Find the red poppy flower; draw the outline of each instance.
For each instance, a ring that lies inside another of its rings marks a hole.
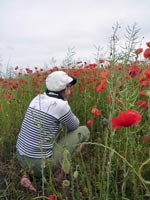
[[[149,48],[150,46],[150,42],[146,42],[146,44]]]
[[[77,61],[76,64],[82,64],[82,61]]]
[[[37,72],[36,75],[36,77],[40,77],[41,75],[41,73]]]
[[[105,60],[103,59],[99,59],[99,62],[100,64],[105,62]]]
[[[115,69],[117,72],[123,69],[123,65],[119,65],[118,66],[117,65]]]
[[[92,107],[91,114],[92,112],[94,116],[100,116],[101,115],[101,111],[95,107],[93,109]]]
[[[146,77],[146,79],[150,79],[150,69],[146,69],[148,70],[144,70],[144,73]]]
[[[31,74],[32,72],[32,70],[28,68],[25,69],[27,73]]]
[[[139,48],[134,51],[136,52],[134,53],[139,54],[143,52],[143,48]]]
[[[34,91],[36,91],[36,93],[41,93],[41,89],[38,88]]]
[[[39,85],[39,81],[32,81],[32,85],[34,86],[38,86]]]
[[[26,82],[22,79],[20,79],[19,81],[20,83],[24,83]]]
[[[98,64],[93,63],[91,65],[90,63],[88,67],[91,69],[95,69],[97,65]]]
[[[83,87],[82,85],[80,88],[80,91],[84,91],[85,89],[84,85]]]
[[[143,138],[144,143],[150,142],[150,135],[145,135]]]
[[[0,109],[1,111],[3,107],[1,106],[3,105],[0,105]]]
[[[129,73],[131,76],[132,77],[133,77],[142,72],[142,71],[137,65],[133,65],[131,68],[131,71],[130,69]]]
[[[126,127],[138,124],[141,122],[142,118],[141,114],[138,111],[134,110],[127,109],[125,112],[120,112],[118,116],[113,118],[112,119],[112,127],[116,129],[118,129],[122,127]]]
[[[18,70],[20,68],[17,66],[16,65],[15,70]]]
[[[89,119],[87,122],[88,127],[89,126],[92,126],[93,124],[93,119]]]
[[[47,197],[51,200],[57,200],[57,196],[55,195],[50,195]]]
[[[143,100],[140,100],[135,103],[142,108],[146,108],[148,106],[148,102],[147,102]]]
[[[112,96],[108,96],[108,103],[112,103],[113,99],[113,97]]]
[[[3,82],[4,80],[1,76],[0,78],[0,82]]]
[[[142,90],[141,92],[140,90],[140,95],[143,96],[145,96],[146,90]]]
[[[146,86],[150,83],[149,82],[148,80],[144,80],[140,82],[140,86]]]
[[[109,77],[109,73],[106,71],[102,71],[100,74],[101,77],[104,78],[105,78]]]
[[[148,49],[145,49],[144,53],[144,57],[148,59],[150,59],[150,48],[146,48]]]
[[[6,98],[11,99],[12,97],[12,95],[11,94],[7,92],[6,94]]]
[[[13,89],[17,89],[18,87],[18,85],[16,84],[12,84],[11,87]]]
[[[97,92],[101,92],[105,89],[107,85],[107,81],[104,79],[102,79],[100,85],[95,88],[95,89]]]

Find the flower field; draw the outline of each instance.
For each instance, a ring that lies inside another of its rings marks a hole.
[[[54,67],[48,70],[40,69],[36,67],[33,69],[27,68],[23,71],[17,65],[13,70],[9,78],[0,77],[0,157],[1,161],[0,170],[0,199],[10,200],[51,199],[81,200],[83,199],[96,200],[144,200],[150,198],[150,61],[150,43],[147,41],[147,48],[143,50],[142,48],[136,49],[134,52],[132,61],[127,60],[120,62],[113,60],[104,60],[100,59],[95,63],[78,62],[70,66],[66,66]],[[52,174],[49,179],[42,177],[42,180],[33,180],[35,186],[38,192],[33,194],[20,186],[20,181],[22,170],[16,158],[16,149],[15,147],[17,138],[23,118],[29,103],[34,96],[45,91],[45,79],[49,73],[56,70],[63,70],[77,78],[77,83],[72,90],[71,96],[69,102],[73,111],[78,116],[81,125],[86,125],[89,127],[91,134],[89,141],[85,144],[85,148],[79,154],[75,153],[72,156],[72,161],[68,160],[69,170],[64,181],[57,183],[53,178]],[[143,60],[138,59],[140,54],[145,55]]]

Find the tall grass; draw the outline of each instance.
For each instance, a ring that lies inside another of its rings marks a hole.
[[[38,192],[36,194],[32,194],[25,189],[21,188],[19,182],[22,174],[22,170],[16,158],[15,150],[15,145],[22,121],[29,103],[34,96],[38,93],[43,93],[45,90],[45,77],[54,70],[59,70],[56,67],[50,70],[44,70],[35,68],[33,72],[30,68],[27,68],[25,73],[21,73],[20,68],[15,68],[10,78],[5,79],[1,77],[0,82],[0,156],[1,160],[0,171],[0,199],[8,200],[25,199],[23,200],[38,199],[48,199],[49,194],[55,194],[60,199],[79,200],[83,199],[98,200],[144,200],[149,198],[150,194],[150,170],[149,166],[150,162],[149,156],[150,138],[150,65],[148,59],[142,60],[138,60],[137,55],[133,51],[136,38],[132,31],[133,36],[130,39],[130,48],[124,58],[122,53],[118,55],[115,48],[113,54],[113,58],[106,60],[94,63],[86,63],[74,64],[74,66],[60,67],[59,69],[64,70],[68,73],[77,77],[78,81],[73,90],[69,102],[73,111],[79,118],[82,125],[87,123],[91,132],[90,140],[86,143],[83,151],[78,154],[74,153],[70,162],[71,167],[65,181],[58,183],[53,179],[53,174],[51,174],[49,179],[45,178],[43,174],[42,180],[33,180]],[[142,120],[139,124],[127,127],[122,127],[119,129],[114,129],[111,123],[111,119],[117,116],[120,111],[126,111],[127,109],[136,110],[142,115]],[[91,112],[93,108],[97,108],[101,114],[97,115]],[[93,124],[88,124],[88,120],[92,120]]]

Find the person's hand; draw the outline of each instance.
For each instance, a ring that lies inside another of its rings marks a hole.
[[[23,177],[20,182],[20,184],[24,187],[28,189],[32,192],[37,192],[36,189],[36,187],[35,189],[31,182],[27,177]]]

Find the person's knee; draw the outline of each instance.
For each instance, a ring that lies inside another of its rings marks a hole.
[[[90,132],[87,126],[80,126],[79,125],[78,130],[82,137],[82,142],[88,141],[90,136]]]

